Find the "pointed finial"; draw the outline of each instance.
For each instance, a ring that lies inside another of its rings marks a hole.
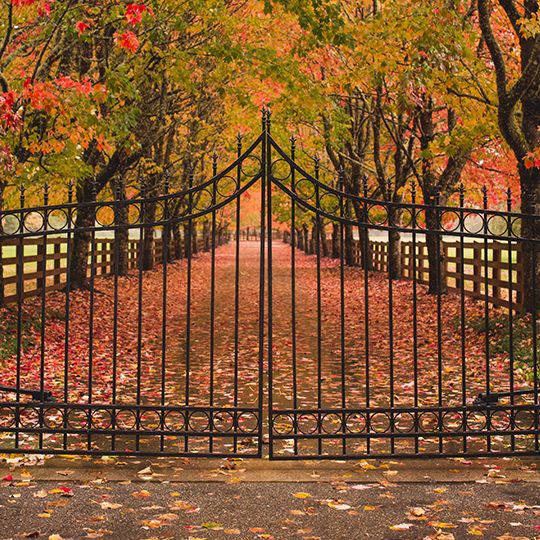
[[[417,182],[413,181],[411,187],[411,198],[412,204],[416,204],[417,188],[416,183]]]
[[[73,179],[69,179],[68,184],[68,203],[72,203],[73,199],[74,183]]]
[[[507,208],[508,212],[511,212],[512,210],[512,191],[511,187],[508,187],[506,192],[507,198]]]
[[[459,199],[460,207],[463,208],[465,203],[465,188],[463,182],[460,183],[459,192]]]
[[[319,154],[315,154],[314,159],[313,157],[315,172],[315,176],[318,178],[319,173],[320,169],[320,159],[318,155]]]
[[[189,188],[192,188],[193,187],[194,175],[194,167],[193,163],[190,162],[188,165],[188,184]]]
[[[241,150],[243,141],[243,134],[240,132],[238,132],[236,136],[237,147],[240,151]]]
[[[218,156],[217,152],[214,152],[212,156],[212,165],[213,175],[214,177],[217,173],[218,163]]]
[[[433,202],[437,207],[440,203],[440,197],[441,193],[440,186],[438,185],[436,185],[434,189],[434,195]]]
[[[390,178],[388,178],[387,181],[386,189],[387,193],[387,197],[388,201],[391,201],[392,197],[392,182]]]
[[[368,178],[366,174],[364,174],[362,178],[363,192],[364,199],[368,197]]]
[[[44,205],[47,206],[49,201],[49,185],[47,181],[46,181],[43,188]]]
[[[344,176],[344,169],[342,164],[340,164],[338,168],[338,189],[341,191],[343,191]]]
[[[20,190],[20,205],[22,209],[25,205],[25,196],[26,188],[24,184],[25,183],[21,183]]]
[[[487,209],[488,207],[488,190],[486,185],[484,184],[482,188],[483,202],[484,209]]]
[[[166,168],[164,172],[164,177],[163,181],[164,185],[164,193],[166,196],[169,192],[170,184],[170,169],[168,168]]]
[[[97,183],[95,175],[94,175],[91,180],[91,197],[93,201],[96,201],[97,197]]]

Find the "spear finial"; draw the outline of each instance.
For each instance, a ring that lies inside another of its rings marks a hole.
[[[72,203],[73,199],[74,182],[73,179],[70,178],[68,182],[68,203]]]

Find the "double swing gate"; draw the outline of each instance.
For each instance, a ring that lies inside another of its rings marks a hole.
[[[188,189],[169,193],[167,178],[161,195],[77,203],[51,204],[46,193],[42,206],[26,207],[22,192],[20,208],[0,211],[4,302],[0,332],[0,451],[12,453],[258,457],[268,454],[272,459],[525,455],[539,452],[536,286],[536,242],[521,236],[536,218],[513,212],[509,193],[506,211],[489,210],[485,191],[481,209],[465,208],[463,190],[456,206],[417,202],[414,186],[407,200],[373,200],[366,192],[346,192],[344,171],[332,177],[317,160],[312,168],[300,165],[294,140],[286,151],[271,134],[269,112],[264,113],[262,134],[246,149],[239,138],[237,159],[219,173],[216,158],[210,180],[190,172]],[[82,290],[74,276],[74,261],[83,242],[88,244],[87,284]],[[257,235],[244,234],[246,222]]]

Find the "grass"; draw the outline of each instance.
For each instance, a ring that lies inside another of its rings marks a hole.
[[[467,327],[472,329],[479,334],[484,334],[488,330],[490,339],[490,351],[492,355],[502,355],[510,358],[513,352],[514,363],[515,369],[522,370],[527,380],[533,380],[534,374],[534,354],[533,341],[534,337],[533,324],[529,315],[514,315],[511,327],[508,315],[495,314],[487,320],[483,317],[472,319],[467,321]],[[537,342],[537,354],[540,355],[540,349]]]
[[[2,327],[0,333],[0,361],[4,358],[8,358],[14,356],[17,352],[17,341],[18,336],[17,329],[17,312],[13,310],[7,311],[3,313]],[[32,318],[26,315],[22,318],[21,327],[21,333],[22,337],[21,344],[21,350],[34,344],[32,338],[33,333],[32,331],[39,327],[39,322],[37,318]]]

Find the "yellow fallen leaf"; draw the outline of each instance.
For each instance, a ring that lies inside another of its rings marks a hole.
[[[427,524],[433,527],[443,529],[456,528],[456,525],[455,525],[451,523],[441,522],[430,522]]]
[[[311,494],[303,492],[296,492],[298,493],[294,493],[293,495],[295,498],[304,499],[311,498],[312,496]]]

